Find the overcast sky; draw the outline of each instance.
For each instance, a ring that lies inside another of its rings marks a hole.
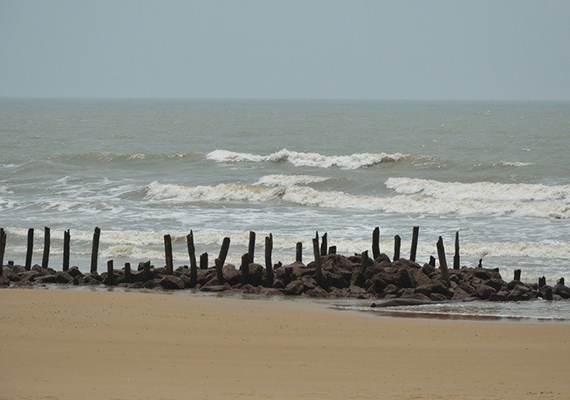
[[[459,99],[570,100],[570,1],[501,1],[428,1],[242,0],[214,0],[106,1],[0,0],[0,97],[296,98],[381,99]]]

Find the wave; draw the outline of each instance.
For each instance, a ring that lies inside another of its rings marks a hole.
[[[88,152],[90,153],[72,154],[68,155],[66,154],[56,155],[49,157],[49,160],[57,162],[72,162],[70,163],[85,162],[108,163],[146,160],[151,161],[155,160],[184,159],[189,158],[191,159],[203,157],[202,153],[190,152],[153,153],[123,153],[101,152]]]
[[[193,202],[244,202],[249,203],[286,202],[304,206],[338,209],[352,209],[400,214],[441,215],[511,215],[526,217],[570,219],[570,206],[564,201],[552,201],[528,202],[522,193],[519,199],[512,200],[506,196],[491,196],[492,190],[486,197],[477,194],[476,190],[466,193],[455,193],[451,188],[447,199],[434,192],[434,198],[416,194],[423,191],[414,186],[398,185],[400,191],[408,190],[410,194],[404,194],[391,197],[377,197],[362,195],[353,195],[338,191],[320,191],[304,186],[280,186],[268,188],[250,185],[230,184],[221,184],[214,186],[199,186],[193,187],[159,183],[155,181],[148,186],[146,197],[150,200],[178,203]],[[392,186],[400,181],[394,180],[389,184]]]
[[[375,153],[366,153],[354,154],[346,156],[328,156],[315,153],[309,153],[290,151],[286,149],[281,150],[266,156],[247,153],[241,153],[223,150],[216,150],[207,154],[207,158],[220,163],[245,162],[288,162],[293,165],[299,167],[311,167],[326,168],[337,167],[341,169],[357,169],[363,167],[367,167],[383,163],[396,162],[401,160],[412,159],[412,156],[398,153],[391,154],[385,153],[373,154]]]
[[[333,178],[305,175],[285,175],[278,174],[274,175],[268,175],[264,176],[257,181],[254,185],[267,186],[273,187],[274,186],[282,186],[289,187],[299,185],[307,185],[313,183],[318,183],[330,180]]]
[[[387,187],[401,194],[419,194],[439,199],[498,201],[560,201],[564,203],[570,203],[570,185],[549,186],[540,184],[506,184],[486,182],[465,183],[451,182],[443,182],[432,180],[408,178],[389,178],[385,183]]]

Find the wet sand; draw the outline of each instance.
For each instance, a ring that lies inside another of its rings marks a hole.
[[[379,317],[361,313],[330,310],[321,304],[288,301],[225,299],[186,295],[89,291],[0,289],[0,400],[51,399],[272,399],[570,399],[570,324],[561,324],[449,321]]]

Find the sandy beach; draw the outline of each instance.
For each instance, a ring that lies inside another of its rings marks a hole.
[[[558,324],[428,320],[378,317],[360,313],[335,311],[316,303],[266,300],[249,300],[151,293],[57,290],[0,290],[0,400],[33,399],[237,399],[522,399],[568,399],[570,395],[569,365],[570,353],[570,325]]]

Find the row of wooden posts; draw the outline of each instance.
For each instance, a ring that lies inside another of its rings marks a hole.
[[[317,280],[320,281],[322,276],[321,257],[330,254],[336,254],[336,246],[328,246],[327,234],[322,235],[320,245],[318,231],[312,241]],[[242,256],[242,273],[247,274],[247,265],[254,262],[254,255],[256,235],[252,230],[249,235],[248,252]],[[229,251],[230,237],[224,237],[219,255],[214,264],[218,272],[218,277],[223,281],[222,269]],[[93,235],[90,272],[97,272],[99,244],[101,229],[96,226]],[[265,263],[269,280],[273,275],[272,253],[273,247],[273,237],[270,233],[265,239]],[[171,236],[167,233],[164,237],[166,270],[167,274],[173,274],[174,265],[173,261]],[[449,282],[449,275],[444,246],[442,237],[440,235],[437,245],[438,256],[443,278]],[[63,271],[68,271],[70,264],[70,244],[71,240],[70,231],[66,230],[64,234],[63,251]],[[45,227],[44,234],[44,246],[41,268],[48,268],[51,241],[50,228]],[[190,267],[194,270],[198,270],[193,234],[192,230],[187,236],[187,246],[190,263]],[[29,228],[27,239],[27,248],[25,266],[27,270],[31,269],[34,238],[34,228]],[[373,232],[372,239],[372,251],[373,259],[377,259],[380,255],[380,228],[376,227]],[[415,262],[419,235],[419,226],[413,226],[410,256],[410,260]],[[7,238],[5,230],[0,227],[0,275],[2,272]],[[455,251],[453,265],[454,269],[460,269],[459,240],[459,232],[455,234]],[[401,238],[397,234],[394,239],[394,261],[400,259]],[[208,253],[202,253],[199,259],[199,268],[208,269]],[[302,262],[303,243],[299,241],[296,245],[296,262]],[[367,250],[361,254],[363,258],[362,263],[365,269],[369,261]],[[112,271],[114,263],[111,259],[108,263],[108,270]],[[515,276],[520,280],[520,270],[516,270]],[[435,266],[435,260],[432,256],[429,262]],[[130,264],[126,263],[125,268],[130,270]]]

